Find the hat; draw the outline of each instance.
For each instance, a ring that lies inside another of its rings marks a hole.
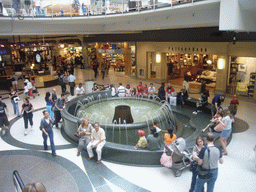
[[[27,79],[25,79],[24,83],[28,83],[30,81]]]
[[[142,130],[138,130],[139,135],[141,136],[145,136],[145,132]]]
[[[235,98],[238,96],[235,94],[232,96]]]

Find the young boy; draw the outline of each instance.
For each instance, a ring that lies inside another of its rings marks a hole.
[[[145,137],[145,132],[142,130],[138,130],[138,135],[139,133],[140,138],[137,144],[135,145],[137,146],[133,146],[135,147],[133,148],[137,150],[139,147],[142,148],[146,148],[147,144],[147,139]]]
[[[230,103],[229,110],[231,113],[231,115],[232,113],[234,117],[235,116],[237,112],[237,106],[239,105],[239,101],[237,99],[237,95],[233,95],[233,98]]]

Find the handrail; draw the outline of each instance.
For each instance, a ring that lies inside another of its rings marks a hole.
[[[17,170],[13,171],[13,180],[16,192],[22,192],[24,187],[24,184]]]
[[[132,13],[137,12],[138,14],[145,11],[154,10],[168,7],[181,6],[187,4],[191,4],[202,1],[208,1],[206,0],[155,0],[146,2],[142,1],[134,0],[130,1],[126,0],[112,0],[110,4],[110,0],[101,0],[97,1],[93,4],[86,5],[83,3],[79,3],[79,0],[55,0],[54,2],[58,4],[53,4],[53,0],[40,0],[42,1],[34,0],[29,1],[23,1],[21,4],[21,1],[10,1],[8,5],[6,2],[0,3],[0,17],[15,17],[21,15],[26,18],[44,18],[44,17],[53,19],[59,17],[71,18],[76,17],[86,17],[104,15],[104,16],[116,14]],[[12,3],[16,2],[16,4]],[[41,2],[40,4],[37,2]]]

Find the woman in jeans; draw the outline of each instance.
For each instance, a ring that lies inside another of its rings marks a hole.
[[[192,156],[193,160],[196,162],[198,161],[199,157],[198,158],[199,153],[204,146],[205,145],[204,140],[202,136],[198,136],[196,140],[196,144],[193,149]],[[195,167],[194,165],[192,168],[192,178],[191,187],[189,191],[189,192],[193,192],[195,188],[196,183],[198,174],[197,173],[196,169],[197,167],[197,162]],[[205,189],[201,190],[204,191],[204,190]]]
[[[91,139],[91,133],[93,129],[92,125],[89,122],[86,118],[84,118],[81,123],[81,124],[78,129],[77,131],[80,136],[78,147],[78,151],[77,156],[80,156],[82,149],[83,148],[85,147],[86,148]]]
[[[51,119],[54,119],[54,114],[52,110],[52,107],[54,103],[52,100],[50,92],[46,92],[45,100],[46,102],[46,109],[48,112]]]
[[[33,105],[29,102],[28,98],[25,98],[22,107],[21,116],[23,113],[24,122],[25,126],[25,130],[24,135],[27,135],[28,134],[27,129],[28,131],[28,121],[30,122],[31,128],[31,132],[33,129],[33,115],[32,111],[34,110]]]
[[[14,98],[18,97],[18,93],[16,91],[15,92],[13,88],[10,88],[9,98],[11,99],[11,103],[13,104],[14,114],[17,114],[19,117],[20,114],[18,105],[18,101],[14,101],[16,100]]]

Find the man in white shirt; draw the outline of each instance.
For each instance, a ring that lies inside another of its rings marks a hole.
[[[153,83],[150,83],[150,87],[148,89],[148,98],[154,98],[156,89],[155,88],[153,85]]]
[[[76,84],[75,83],[76,77],[70,72],[69,76],[68,77],[68,81],[70,86],[70,90],[71,96],[74,96],[74,89]]]
[[[85,94],[85,91],[83,87],[82,88],[82,83],[79,83],[79,85],[76,89],[76,94],[77,96]]]
[[[120,97],[125,97],[125,87],[122,86],[122,83],[119,83],[119,86],[117,90],[119,98]]]
[[[101,159],[102,149],[106,142],[105,140],[106,140],[105,132],[101,127],[100,129],[99,123],[96,122],[94,125],[94,128],[91,135],[91,140],[89,144],[87,145],[87,149],[89,157],[88,160],[90,160],[95,157],[94,156],[92,149],[95,148],[96,148],[97,158],[97,162],[98,164],[101,163]]]

